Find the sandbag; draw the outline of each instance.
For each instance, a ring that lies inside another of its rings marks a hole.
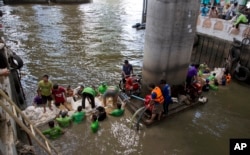
[[[215,84],[211,84],[209,85],[211,90],[218,90],[218,86],[214,85]]]
[[[115,116],[120,116],[124,114],[124,109],[117,109],[113,110],[110,114],[110,115]]]
[[[57,108],[52,104],[53,111],[52,111],[47,107],[46,106],[46,111],[44,114],[44,108],[42,107],[37,107],[31,106],[27,107],[24,111],[22,111],[24,115],[28,117],[32,123],[36,126],[39,126],[47,123],[51,120],[55,119],[55,118],[59,112],[60,110]]]
[[[94,134],[95,133],[97,132],[99,127],[99,123],[97,119],[96,121],[91,123],[91,130]]]

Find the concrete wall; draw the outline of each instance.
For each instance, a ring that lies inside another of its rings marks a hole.
[[[17,139],[16,124],[12,118],[0,107],[0,113],[1,117],[0,124],[0,155],[1,153],[4,155],[17,155],[17,151],[15,146],[15,142]],[[8,76],[7,77],[3,76],[0,76],[0,89],[4,90],[6,92],[10,95],[11,95],[10,80]],[[7,105],[9,105],[9,104],[5,99],[1,98],[0,97],[1,102],[3,102]],[[1,49],[0,48],[0,52],[5,52],[3,53],[7,54],[5,48]],[[11,108],[10,105],[9,107]],[[0,44],[2,44],[1,42]]]
[[[241,42],[245,37],[250,37],[250,24],[240,24],[238,30],[233,28],[232,29],[233,21],[227,21],[222,19],[199,16],[197,21],[197,25],[198,43],[193,50],[191,62],[198,63],[202,63],[206,61],[210,67],[222,67],[225,62],[225,58],[227,58],[230,54],[230,50],[232,47],[232,42],[234,37]],[[249,69],[250,71],[250,45],[244,45],[240,49],[240,61],[241,65]]]
[[[233,22],[234,21],[227,21],[222,19],[216,18],[210,18],[202,16],[199,16],[197,22],[197,32],[203,34],[229,41],[233,41],[233,38],[237,38],[236,39],[241,41],[243,38],[247,36],[250,37],[250,25],[244,24],[240,24],[239,26],[239,30],[234,29],[232,28]]]
[[[160,79],[166,79],[168,83],[173,84],[180,84],[184,82],[186,78],[187,71],[190,61],[195,33],[196,33],[196,26],[197,18],[199,11],[199,0],[149,0],[148,5],[146,27],[144,50],[143,67],[143,81],[144,85],[154,82],[153,83],[157,84]]]
[[[191,60],[192,63],[202,63],[206,62],[210,68],[218,67],[223,67],[225,60],[230,54],[230,49],[233,47],[232,42],[225,39],[220,39],[220,38],[209,35],[198,33],[198,42],[196,46],[193,49]],[[241,65],[242,65],[250,69],[250,45],[243,45],[240,49],[240,59]]]

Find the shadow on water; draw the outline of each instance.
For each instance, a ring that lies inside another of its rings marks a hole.
[[[100,82],[105,81],[111,84],[119,84],[121,66],[124,59],[129,59],[134,67],[135,73],[140,73],[142,64],[144,36],[144,31],[137,31],[130,27],[141,20],[142,1],[120,0],[97,0],[92,3],[80,5],[24,5],[2,6],[5,14],[2,18],[3,27],[3,32],[6,37],[8,45],[23,58],[25,65],[22,71],[22,82],[24,86],[27,98],[27,102],[31,104],[38,82],[43,74],[49,74],[53,83],[58,83],[64,86],[71,84],[73,88],[80,84],[97,86]],[[179,155],[222,154],[229,154],[229,138],[250,138],[249,127],[250,129],[250,113],[249,94],[250,90],[249,86],[241,85],[233,81],[231,84],[225,87],[220,87],[218,91],[211,91],[204,95],[208,97],[209,101],[207,104],[199,106],[167,119],[159,125],[149,128],[144,128],[138,132],[130,129],[127,121],[132,115],[127,111],[123,117],[119,118],[108,117],[108,119],[100,123],[100,129],[97,134],[90,133],[90,120],[88,119],[79,125],[74,125],[66,131],[65,135],[52,143],[57,147],[59,147],[63,154],[72,154],[76,155],[89,154],[161,154]]]

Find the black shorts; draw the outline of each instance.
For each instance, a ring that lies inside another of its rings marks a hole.
[[[186,85],[189,86],[191,85],[193,78],[194,77],[186,77]]]
[[[52,101],[52,96],[51,95],[49,96],[43,96],[42,94],[42,101],[44,105],[45,103],[46,105],[47,101]]]

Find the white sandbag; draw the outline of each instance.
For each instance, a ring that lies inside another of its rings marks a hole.
[[[28,113],[26,112],[25,114],[28,119],[33,120],[34,115],[32,114],[34,113]]]
[[[101,99],[99,97],[95,97],[95,103],[96,107],[101,106],[103,106]]]
[[[75,110],[76,111],[78,107],[78,106],[82,106],[82,99],[78,100],[76,102],[73,100],[70,102],[72,106],[73,110]],[[96,107],[101,106],[102,106],[102,104],[101,100],[97,97],[95,97],[95,105]],[[86,110],[91,109],[92,109],[90,104],[88,100],[89,99],[85,99],[85,108]]]
[[[171,98],[173,102],[174,103],[178,103],[178,98],[174,97],[171,97]]]
[[[215,76],[217,80],[218,78],[219,82],[222,78],[222,77],[224,74],[225,69],[223,68],[218,68],[218,70],[216,76]]]
[[[35,126],[37,126],[42,125],[47,123],[51,120],[55,119],[55,117],[59,114],[60,110],[53,105],[55,104],[52,104],[52,111],[47,107],[46,106],[46,111],[44,114],[44,108],[42,107],[38,107],[30,106],[26,108],[23,112],[30,120]],[[82,100],[79,100],[75,102],[72,97],[68,97],[67,100],[70,104],[71,103],[73,111],[72,112],[68,112],[69,115],[71,115],[76,111],[77,111],[78,106],[81,106],[82,104]],[[87,113],[91,113],[92,111],[91,105],[90,105],[88,100],[86,98],[85,105],[85,110],[83,110]],[[95,99],[95,103],[96,107],[101,106],[102,106],[102,104],[101,100],[97,97]]]
[[[73,97],[67,97],[66,100],[66,102],[70,103],[74,102]]]
[[[26,108],[25,111],[27,112],[31,112],[35,110],[35,107],[34,106],[30,106]]]
[[[75,102],[73,101],[72,103],[71,101],[72,109],[76,111],[79,105],[80,107],[82,104],[82,100],[79,100]],[[85,104],[86,104],[86,103],[85,102]]]
[[[78,88],[73,89],[73,93],[74,95],[77,94],[80,89],[80,86],[76,87]]]
[[[42,107],[37,107],[35,108],[34,106],[30,106],[26,108],[23,112],[23,114],[27,116],[34,125],[37,126],[45,124],[49,122],[49,121],[54,119],[59,112],[60,110],[54,106],[52,104],[52,107],[53,111],[52,111],[47,107],[46,106],[46,111],[44,114],[44,108]]]
[[[42,110],[44,109],[41,108],[36,108],[34,111],[34,115],[39,115],[44,112]]]
[[[221,80],[224,74],[225,70],[225,68],[216,68],[211,72],[211,76],[214,72],[216,74],[215,77],[218,81],[220,85],[222,81]]]
[[[206,103],[208,101],[207,97],[202,96],[200,97],[199,97],[198,101],[202,103]]]

